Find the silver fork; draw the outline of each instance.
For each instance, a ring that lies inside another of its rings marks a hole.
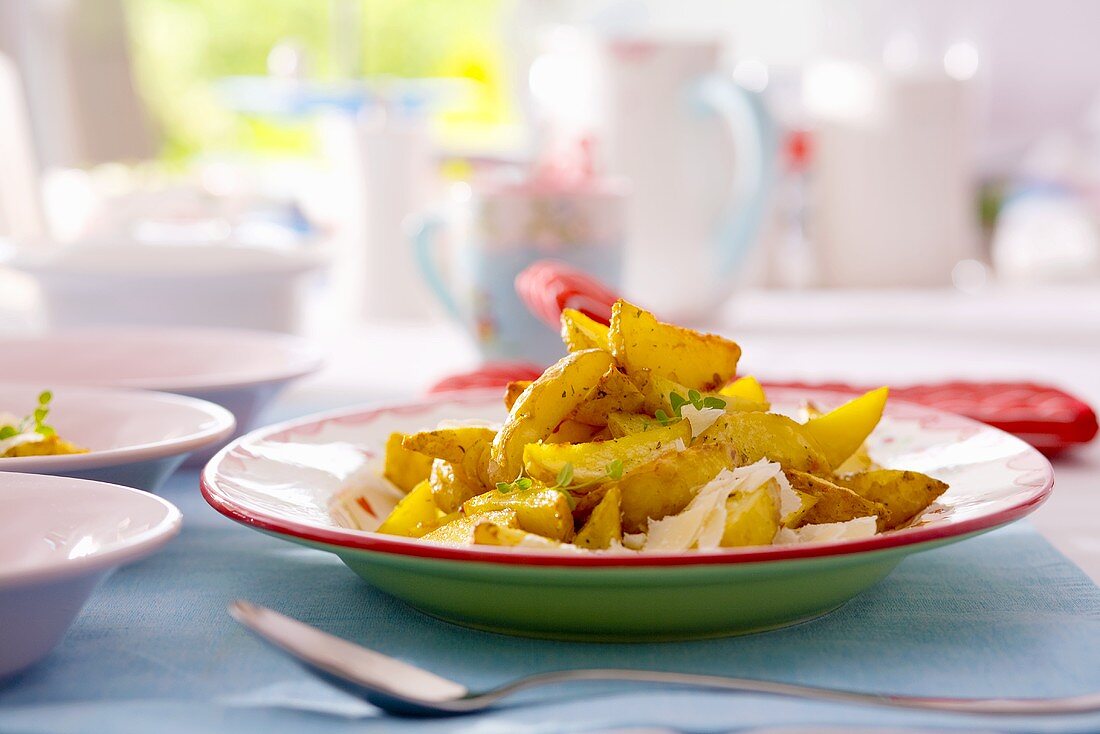
[[[626,681],[776,695],[795,698],[933,711],[991,715],[1050,715],[1100,712],[1100,693],[1068,698],[968,698],[922,697],[868,693],[729,677],[640,670],[610,669],[583,669],[548,672],[519,679],[490,690],[473,692],[460,684],[410,664],[331,635],[319,629],[247,601],[235,600],[228,609],[234,619],[329,683],[388,712],[408,716],[440,717],[480,711],[521,690],[576,681]]]

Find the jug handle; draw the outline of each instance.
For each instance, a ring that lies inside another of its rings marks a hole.
[[[715,73],[702,77],[696,88],[696,99],[705,109],[721,116],[725,121],[732,136],[735,159],[730,198],[718,224],[716,263],[721,274],[727,277],[741,264],[762,230],[775,182],[778,137],[776,126],[758,93],[743,88],[727,75]]]
[[[461,311],[453,294],[438,266],[438,238],[445,225],[444,217],[439,214],[424,214],[411,219],[405,224],[416,262],[426,282],[450,316],[460,320]]]

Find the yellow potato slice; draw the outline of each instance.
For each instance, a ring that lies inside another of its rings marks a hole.
[[[431,484],[427,480],[423,480],[413,487],[405,497],[401,499],[393,510],[378,528],[376,532],[409,537],[420,537],[438,527],[441,514],[433,499]]]
[[[605,493],[616,487],[621,491],[621,518],[624,532],[637,533],[645,530],[650,519],[658,519],[680,512],[688,505],[700,488],[713,479],[721,470],[742,465],[741,457],[730,446],[713,444],[704,446],[693,446],[682,452],[669,452],[625,474],[621,480],[603,485]],[[578,513],[588,509],[584,504],[585,495],[578,503]]]
[[[484,522],[490,522],[501,526],[513,528],[517,527],[517,514],[511,510],[498,510],[471,517],[460,516],[422,536],[422,540],[448,545],[461,546],[471,545],[474,541],[474,531],[478,524]]]
[[[573,309],[563,309],[561,316],[561,336],[569,352],[580,351],[586,349],[598,348],[610,352],[609,327],[597,322],[581,312]]]
[[[418,484],[429,477],[433,461],[432,457],[403,447],[402,442],[405,437],[403,433],[395,432],[390,434],[385,446],[384,467],[384,477],[405,492],[409,492]]]
[[[886,509],[881,503],[865,499],[851,490],[816,476],[801,471],[791,470],[785,473],[793,488],[797,491],[804,492],[817,498],[817,502],[803,514],[799,525],[844,522],[860,517],[876,516],[879,531],[885,530]]]
[[[463,504],[462,513],[467,516],[483,515],[494,511],[507,510],[515,512],[519,529],[564,542],[573,535],[573,519],[568,497],[563,492],[541,487],[532,487],[528,489],[505,492],[493,490],[471,498]]]
[[[644,399],[643,406],[649,414],[655,414],[659,411],[663,411],[671,417],[674,413],[671,396],[674,392],[682,398],[688,398],[692,389],[668,378],[658,376],[644,370],[636,378],[638,387]],[[751,411],[766,411],[766,405],[735,396],[723,395],[715,392],[699,391],[702,398],[716,398],[722,402],[724,410],[728,412]]]
[[[602,430],[598,427],[568,419],[561,423],[550,436],[545,439],[544,443],[551,444],[589,443]]]
[[[524,450],[524,463],[526,472],[530,477],[548,484],[553,484],[566,464],[572,464],[573,485],[584,485],[608,479],[608,469],[613,462],[620,461],[624,474],[668,451],[675,450],[680,440],[684,449],[691,443],[690,425],[684,420],[666,427],[657,427],[650,431],[607,441],[575,444],[529,444]]]
[[[406,449],[447,461],[463,471],[470,479],[475,479],[487,488],[491,486],[488,475],[489,452],[496,433],[492,428],[478,426],[461,426],[420,432],[406,436],[402,443]]]
[[[744,376],[732,382],[721,389],[718,394],[724,397],[736,398],[759,406],[760,411],[770,409],[770,404],[760,383],[753,376]]]
[[[822,449],[830,468],[835,469],[839,467],[850,457],[857,452],[880,421],[888,395],[888,387],[881,387],[852,400],[825,414],[811,419],[805,423],[804,428],[807,435],[811,436]]]
[[[530,385],[532,381],[526,380],[509,382],[506,388],[504,403],[506,408],[509,412],[524,390]]]
[[[736,412],[723,415],[696,439],[704,444],[717,443],[732,446],[743,455],[746,464],[755,462],[763,458],[779,463],[783,468],[818,473],[828,473],[829,465],[822,451],[813,439],[804,432],[804,426],[783,415],[759,412]]]
[[[882,504],[886,508],[885,529],[894,529],[906,523],[933,503],[949,487],[946,483],[918,472],[905,470],[879,469],[837,478],[837,484],[846,487],[865,499]]]
[[[468,475],[465,470],[441,459],[435,459],[433,464],[429,479],[434,501],[441,511],[448,513],[457,511],[467,499],[487,491],[487,487],[477,479]]]
[[[622,527],[620,509],[621,489],[617,486],[612,486],[603,496],[599,503],[593,510],[585,523],[574,539],[574,544],[578,547],[596,550],[621,545],[622,537]]]
[[[661,423],[651,416],[640,413],[610,413],[608,417],[607,427],[612,438],[618,438],[648,431],[660,427]]]
[[[692,389],[703,390],[715,390],[733,377],[741,351],[737,344],[727,339],[660,322],[650,313],[620,299],[613,306],[610,328],[611,351],[627,375],[637,384],[645,369],[657,377],[670,379]]]
[[[601,349],[591,349],[571,353],[549,368],[523,392],[513,407],[506,422],[492,444],[488,466],[488,476],[491,482],[510,482],[518,476],[523,466],[523,450],[526,445],[546,439],[576,408],[585,398],[612,364],[612,357]]]
[[[519,529],[497,524],[489,521],[483,521],[476,524],[473,531],[473,544],[501,546],[520,546],[538,548],[559,548],[561,543],[551,539]]]
[[[725,528],[720,543],[724,547],[735,547],[771,544],[780,525],[779,511],[769,487],[765,485],[751,492],[735,494],[727,499]]]
[[[613,412],[636,412],[641,409],[645,401],[641,391],[620,371],[612,365],[601,378],[599,382],[574,412],[571,419],[579,422],[601,427],[606,426],[609,414]]]

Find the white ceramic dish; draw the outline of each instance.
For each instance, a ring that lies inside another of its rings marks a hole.
[[[84,385],[138,388],[169,392],[210,401],[229,409],[237,419],[237,435],[253,428],[259,413],[281,389],[293,380],[317,370],[323,363],[319,352],[310,342],[298,337],[267,332],[229,329],[120,327],[99,327],[55,332],[41,336],[0,339],[4,379],[49,387],[53,385]],[[189,463],[202,463],[215,453],[217,446],[195,453]]]
[[[182,516],[169,502],[144,492],[115,485],[69,478],[16,473],[0,473],[0,597],[0,678],[19,672],[45,656],[61,639],[98,583],[119,566],[141,559],[161,547],[179,531]]]
[[[114,483],[154,491],[190,454],[222,443],[232,434],[235,424],[232,413],[219,405],[189,397],[150,391],[104,388],[55,387],[53,383],[0,383],[0,411],[22,416],[34,410],[37,396],[44,387],[54,394],[47,422],[55,428],[60,436],[90,450],[83,454],[0,458],[0,470],[66,476]]]
[[[120,242],[58,246],[51,243],[36,243],[12,260],[12,265],[37,280],[49,325],[57,329],[113,324],[246,328],[294,333],[299,330],[310,275],[324,265],[324,256],[310,249],[280,249],[214,244],[162,245]]]

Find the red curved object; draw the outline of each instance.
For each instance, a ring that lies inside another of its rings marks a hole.
[[[431,394],[492,388],[504,388],[509,382],[525,380],[531,381],[537,379],[542,373],[544,368],[529,362],[495,362],[486,364],[476,370],[449,376],[434,384],[427,392]]]
[[[597,279],[580,270],[559,261],[551,260],[540,260],[529,266],[516,277],[515,286],[518,295],[533,315],[556,331],[560,324],[560,313],[567,308],[571,308],[605,324],[609,323],[612,305],[618,298],[617,294]]]

